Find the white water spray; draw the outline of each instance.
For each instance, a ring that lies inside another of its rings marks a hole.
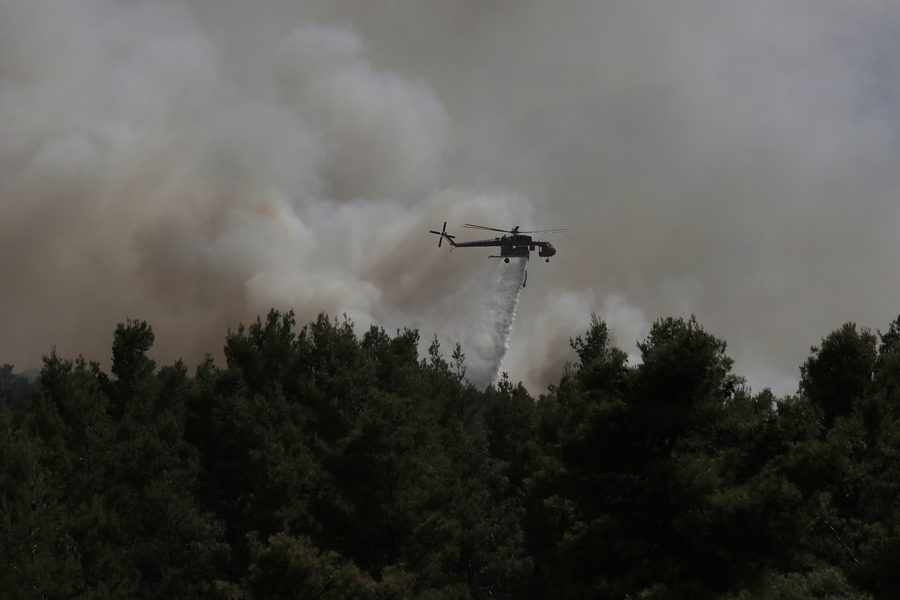
[[[512,258],[509,263],[498,261],[490,265],[457,302],[460,309],[454,310],[442,326],[442,333],[460,344],[466,356],[466,375],[469,381],[480,389],[496,381],[500,373],[502,362],[506,353],[520,295],[526,274],[527,260],[523,258]]]

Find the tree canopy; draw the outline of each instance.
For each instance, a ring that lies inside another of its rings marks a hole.
[[[801,367],[798,393],[778,399],[768,390],[753,393],[733,370],[725,344],[692,319],[660,318],[638,345],[641,358],[635,366],[612,344],[606,323],[587,315],[588,329],[570,342],[579,359],[538,399],[506,377],[480,391],[465,379],[465,348],[456,345],[448,362],[435,338],[425,358],[419,357],[420,333],[409,328],[392,335],[375,326],[359,335],[351,321],[325,316],[298,328],[293,312],[273,312],[226,334],[223,366],[208,358],[192,375],[181,361],[159,368],[147,355],[155,340],[151,324],[129,319],[114,331],[111,372],[105,374],[97,362],[47,355],[36,383],[14,373],[11,364],[0,369],[0,584],[7,598],[336,598],[385,599],[691,598],[733,600],[756,598],[887,599],[900,594],[900,366],[900,318],[878,334],[849,323],[824,337]]]

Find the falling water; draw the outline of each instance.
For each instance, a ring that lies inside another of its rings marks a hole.
[[[527,259],[513,257],[509,263],[498,261],[490,263],[482,274],[458,301],[458,307],[443,325],[442,334],[455,342],[459,342],[466,357],[466,373],[468,380],[480,389],[495,381],[499,375],[502,361],[508,349],[508,343],[527,267]]]

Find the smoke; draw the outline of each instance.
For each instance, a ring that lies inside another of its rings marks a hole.
[[[613,294],[605,298],[597,316],[608,325],[611,343],[626,351],[630,364],[636,364],[640,362],[641,358],[637,348],[636,342],[642,340],[649,334],[650,324],[642,310],[629,304],[626,298],[617,294]]]
[[[610,335],[610,342],[627,353],[630,364],[638,364],[641,360],[636,343],[649,335],[650,323],[641,309],[629,303],[625,297],[614,293],[599,302],[592,291],[571,291],[551,290],[542,294],[543,300],[537,317],[529,322],[524,332],[515,331],[510,340],[509,362],[518,365],[531,365],[530,370],[523,375],[522,380],[528,382],[552,382],[559,379],[561,366],[567,363],[574,364],[579,359],[570,344],[575,337],[584,334],[590,322],[590,316],[595,315],[607,324]],[[588,320],[585,324],[585,314]]]
[[[358,326],[417,327],[426,341],[437,332],[445,348],[476,337],[472,330],[442,328],[454,303],[485,307],[492,296],[484,251],[439,251],[427,231],[443,225],[463,239],[461,223],[529,229],[569,228],[552,241],[560,253],[548,263],[534,261],[501,368],[537,393],[556,380],[571,354],[568,339],[585,331],[592,311],[608,320],[616,343],[631,354],[653,318],[692,315],[728,344],[737,369],[754,387],[792,393],[810,345],[847,320],[882,330],[898,315],[897,161],[900,156],[900,69],[896,60],[900,7],[882,0],[710,4],[698,1],[605,3],[520,1],[514,2],[207,0],[0,0],[0,361],[28,369],[55,345],[60,354],[108,361],[114,325],[130,317],[149,320],[157,334],[154,359],[196,364],[207,351],[220,358],[224,333],[272,307],[295,310],[301,323],[323,311],[352,318]],[[464,347],[474,371],[477,351]]]

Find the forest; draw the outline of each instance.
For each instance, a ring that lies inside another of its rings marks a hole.
[[[900,595],[900,317],[882,334],[849,323],[825,336],[801,367],[797,394],[777,399],[769,390],[753,393],[733,370],[724,343],[693,319],[660,318],[639,346],[641,362],[632,366],[596,316],[571,343],[578,360],[538,399],[506,377],[480,391],[467,381],[463,347],[444,355],[435,337],[426,357],[419,357],[419,332],[407,328],[392,336],[376,326],[359,335],[350,321],[324,315],[300,328],[292,312],[273,312],[226,335],[223,366],[209,358],[192,373],[181,361],[160,367],[146,355],[155,341],[151,324],[130,319],[114,330],[110,374],[93,361],[50,354],[33,384],[6,365],[0,371],[0,596],[6,599],[123,598],[254,600],[302,599],[429,600],[498,599],[885,599]]]

